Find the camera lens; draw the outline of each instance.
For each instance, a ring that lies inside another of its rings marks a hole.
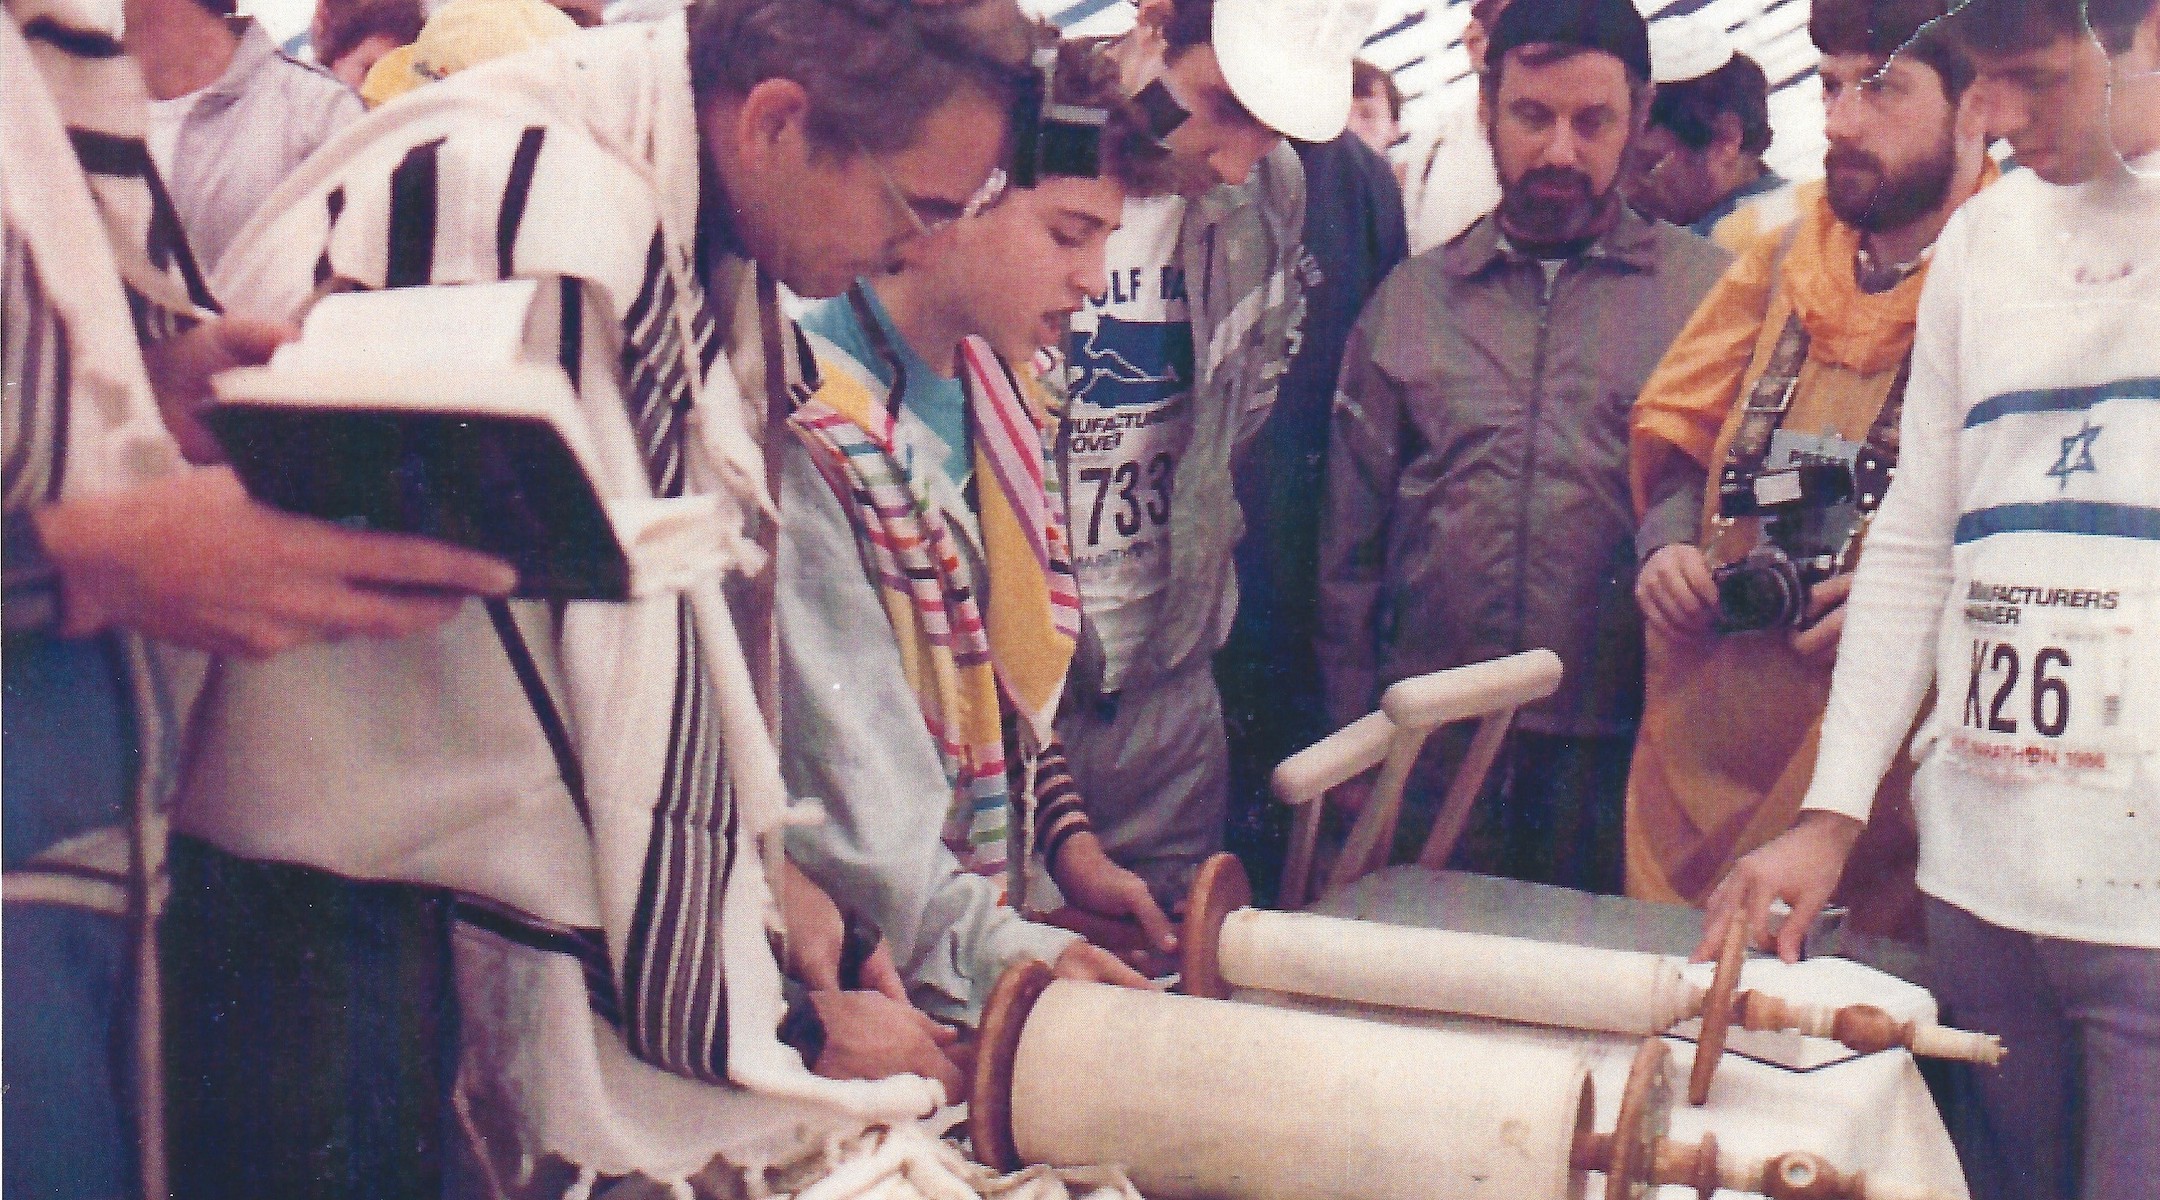
[[[1720,611],[1719,629],[1729,633],[1797,625],[1805,607],[1806,589],[1790,562],[1752,558],[1714,571],[1713,576],[1718,591]]]

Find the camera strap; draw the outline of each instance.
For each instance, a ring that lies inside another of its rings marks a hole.
[[[1909,347],[1902,359],[1891,387],[1864,439],[1863,447],[1856,455],[1853,469],[1855,506],[1864,521],[1871,517],[1880,504],[1894,475],[1900,446],[1900,421],[1911,369],[1912,352]]]
[[[1766,368],[1750,390],[1739,427],[1729,448],[1719,481],[1721,509],[1728,495],[1750,491],[1768,459],[1772,439],[1788,415],[1811,341],[1797,311],[1788,316]],[[1865,436],[1863,447],[1854,461],[1854,502],[1863,517],[1871,515],[1881,502],[1895,469],[1899,446],[1899,427],[1911,366],[1911,351],[1908,347],[1888,393]]]
[[[1751,388],[1745,402],[1741,422],[1730,445],[1719,479],[1720,497],[1752,488],[1767,459],[1772,439],[1789,412],[1799,375],[1806,361],[1811,339],[1796,309],[1790,313],[1772,351],[1768,365]]]

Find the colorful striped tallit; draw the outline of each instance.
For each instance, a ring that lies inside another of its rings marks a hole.
[[[943,835],[967,871],[994,877],[1006,871],[1010,805],[1000,694],[1020,718],[1025,748],[1045,744],[1079,627],[1079,604],[1062,501],[1054,473],[1046,470],[1045,431],[1051,427],[1048,399],[1038,387],[1022,384],[983,342],[970,338],[958,355],[970,408],[970,439],[989,598],[978,598],[961,555],[959,536],[931,502],[928,481],[916,478],[896,446],[894,417],[877,382],[844,361],[820,361],[820,389],[797,408],[792,423],[850,517],[867,570],[891,622],[902,663],[954,795]]]

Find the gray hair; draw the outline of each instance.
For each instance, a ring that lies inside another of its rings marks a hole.
[[[1028,76],[1031,51],[1054,40],[1054,33],[1025,17],[1013,0],[697,0],[688,16],[692,86],[701,103],[716,96],[743,97],[766,79],[785,78],[802,86],[809,96],[808,132],[814,144],[828,151],[896,152],[915,145],[929,116],[964,86],[976,88],[1004,108],[1013,104]]]

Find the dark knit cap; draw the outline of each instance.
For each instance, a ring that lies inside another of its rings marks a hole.
[[[1652,76],[1647,22],[1630,0],[1512,0],[1490,30],[1487,67],[1496,67],[1508,51],[1528,45],[1551,44],[1604,52],[1619,59],[1634,79],[1647,80]]]
[[[1810,11],[1809,29],[1813,42],[1824,53],[1888,56],[1903,48],[1947,13],[1947,0],[1813,0]]]
[[[1936,70],[1947,95],[1955,101],[1972,79],[1972,67],[1962,47],[1956,44],[1944,19],[1950,6],[1947,0],[1812,0],[1808,28],[1813,42],[1822,54],[1858,54],[1885,58],[1902,53]]]

